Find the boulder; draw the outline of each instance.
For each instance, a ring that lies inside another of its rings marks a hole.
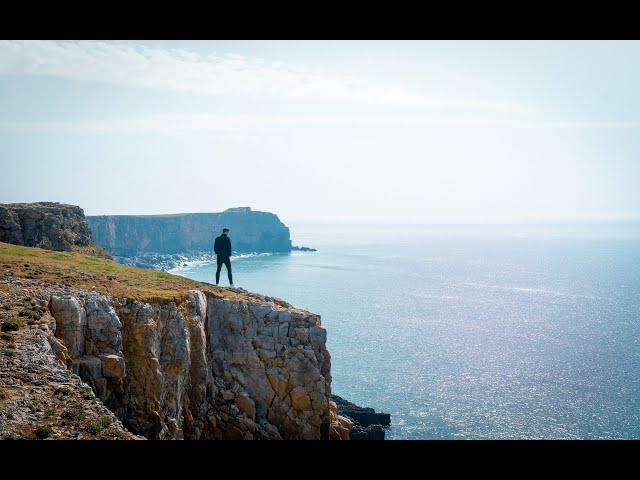
[[[102,373],[104,377],[111,378],[116,378],[120,379],[125,377],[125,361],[123,357],[113,354],[106,355],[99,356],[102,364]]]
[[[85,354],[85,348],[84,328],[86,325],[86,314],[83,306],[76,297],[69,295],[59,295],[55,294],[51,296],[50,305],[51,314],[55,321],[55,336],[63,342],[72,358],[76,358]]]

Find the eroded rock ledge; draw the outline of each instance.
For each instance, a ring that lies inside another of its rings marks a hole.
[[[285,309],[264,298],[262,303],[217,298],[194,289],[184,302],[148,303],[135,300],[113,298],[93,292],[51,292],[50,310],[55,323],[55,337],[60,339],[66,348],[59,350],[60,357],[92,387],[98,396],[132,431],[154,439],[241,439],[264,438],[320,439],[330,437],[330,357],[325,345],[326,335],[318,316],[298,309]]]

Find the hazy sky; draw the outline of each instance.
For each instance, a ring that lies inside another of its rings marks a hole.
[[[283,220],[322,219],[440,220],[640,219],[640,42],[404,42],[398,41],[326,42],[304,41],[258,42],[24,42],[0,41],[0,202],[58,201],[82,206],[87,214],[138,214],[216,211],[239,205],[277,213]]]

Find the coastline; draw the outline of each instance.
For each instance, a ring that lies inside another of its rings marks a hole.
[[[186,253],[169,254],[155,253],[145,253],[133,256],[114,256],[114,259],[119,263],[124,265],[151,269],[176,274],[185,269],[197,265],[201,265],[209,263],[215,263],[216,259],[215,255],[207,252],[188,252]],[[246,258],[251,258],[261,256],[269,256],[274,254],[267,252],[260,253],[254,252],[249,253],[237,253],[231,256],[231,260],[236,260]]]

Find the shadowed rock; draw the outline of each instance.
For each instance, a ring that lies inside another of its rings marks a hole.
[[[337,405],[337,414],[352,420],[354,424],[349,433],[350,440],[384,440],[385,434],[383,427],[390,425],[390,414],[376,412],[373,408],[367,407],[361,407],[350,402],[336,395],[332,395],[331,399]]]
[[[17,204],[0,204],[0,241],[8,243],[32,247],[36,247],[60,251],[70,251],[73,246],[88,246],[91,242],[91,232],[83,211],[80,207],[51,202],[41,202],[37,203]]]

